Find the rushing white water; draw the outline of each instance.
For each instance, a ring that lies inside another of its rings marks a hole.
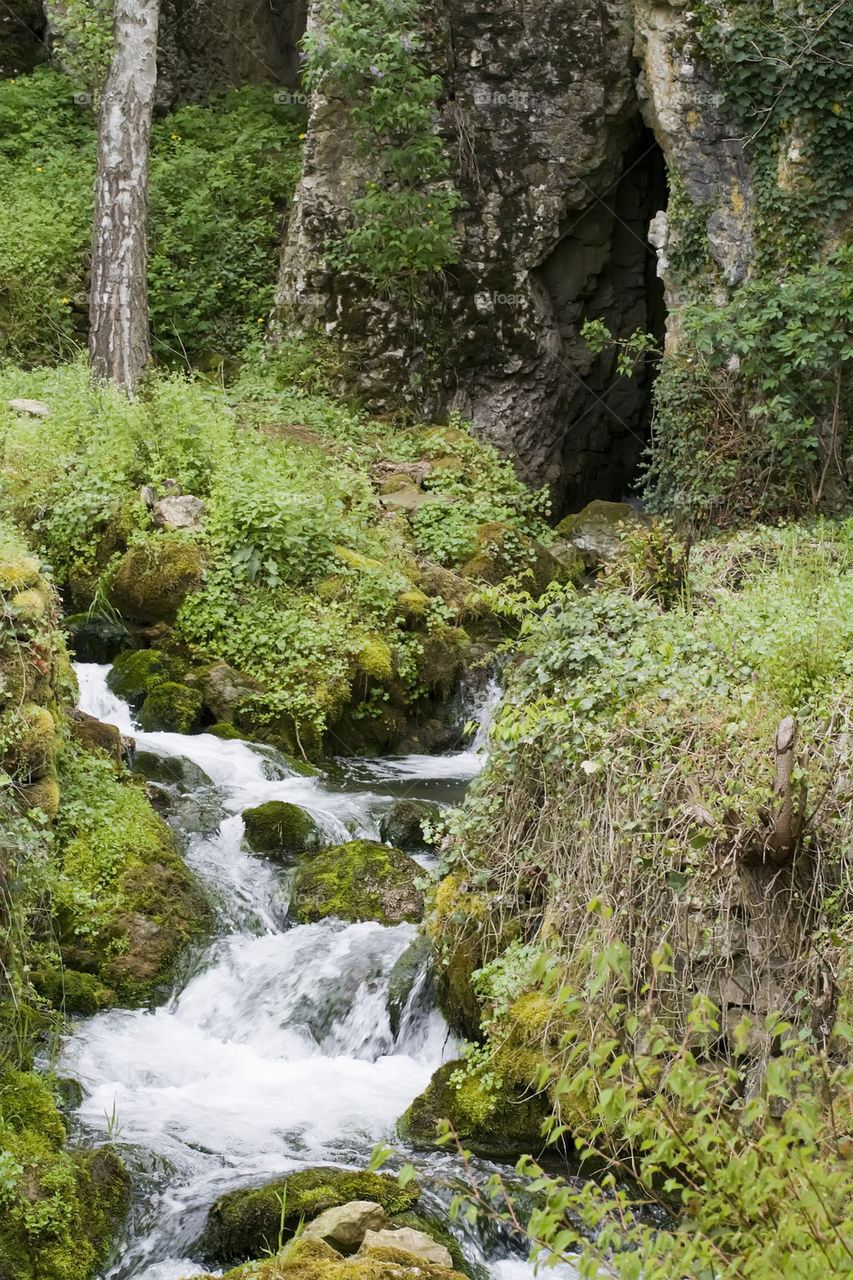
[[[155,1010],[113,1010],[83,1021],[65,1044],[60,1071],[78,1077],[86,1092],[76,1120],[88,1141],[117,1140],[136,1174],[139,1190],[131,1232],[120,1257],[106,1274],[109,1280],[176,1280],[200,1272],[191,1255],[212,1201],[222,1192],[308,1165],[327,1162],[363,1167],[375,1142],[392,1138],[395,1121],[454,1048],[441,1015],[421,1001],[423,984],[416,981],[394,1038],[387,1007],[390,972],[416,934],[413,926],[336,922],[286,927],[287,875],[243,849],[241,810],[270,799],[293,801],[311,812],[331,841],[377,835],[380,813],[401,793],[429,796],[436,780],[462,785],[482,766],[483,727],[471,750],[453,756],[358,762],[344,767],[337,788],[323,775],[303,777],[268,749],[200,734],[143,733],[135,727],[128,706],[109,692],[105,666],[79,664],[80,709],[134,736],[138,750],[190,760],[203,771],[225,816],[214,833],[186,839],[186,858],[209,885],[220,923],[219,936],[187,969],[169,1001]],[[496,1264],[498,1280],[514,1280],[525,1262],[509,1259]]]

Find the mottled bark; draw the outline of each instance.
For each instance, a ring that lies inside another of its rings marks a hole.
[[[90,308],[90,363],[95,374],[116,381],[132,396],[149,356],[146,222],[147,218],[149,141],[157,73],[157,35],[160,0],[116,0],[113,59],[101,103],[93,239]]]

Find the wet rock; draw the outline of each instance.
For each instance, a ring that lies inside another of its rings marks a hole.
[[[288,802],[270,801],[259,806],[245,810],[243,814],[246,841],[253,851],[282,862],[292,861],[301,855],[318,850],[324,842],[323,834],[312,816],[300,807]]]
[[[139,711],[139,723],[144,732],[170,732],[186,734],[198,726],[202,707],[202,698],[199,692],[175,681],[167,681],[153,688],[146,697]]]
[[[171,497],[165,497],[156,502],[153,508],[152,517],[155,526],[165,530],[178,530],[195,529],[201,526],[206,513],[206,504],[200,499],[192,495],[182,495]]]
[[[628,503],[595,500],[587,505],[583,510],[562,520],[555,531],[564,541],[574,547],[588,567],[594,568],[604,563],[610,563],[616,558],[625,530],[637,530],[650,524],[650,519]]]
[[[380,834],[383,841],[407,852],[419,851],[425,848],[427,843],[421,826],[425,822],[433,823],[438,820],[441,811],[439,806],[433,802],[411,799],[404,799],[394,803],[380,820]]]
[[[368,1201],[355,1201],[325,1210],[303,1230],[302,1239],[320,1239],[342,1254],[346,1255],[356,1253],[368,1233],[377,1233],[389,1226],[388,1215],[379,1203]]]
[[[104,752],[119,765],[125,763],[133,747],[133,739],[123,736],[118,728],[112,725],[103,723],[94,717],[76,709],[68,713],[68,722],[72,734],[87,750]]]
[[[71,647],[78,661],[104,663],[113,661],[119,653],[132,647],[133,635],[122,623],[104,615],[85,613],[78,613],[67,616],[63,623]]]
[[[393,967],[390,978],[386,1005],[392,1033],[396,1039],[400,1028],[402,1016],[414,987],[426,969],[431,966],[433,957],[432,944],[428,936],[420,935],[403,953]],[[429,997],[433,984],[430,972],[424,993],[425,998]]]
[[[142,649],[121,653],[117,656],[106,678],[107,687],[117,696],[135,706],[141,705],[148,693],[155,687],[171,678],[171,667],[164,654],[155,649]]]
[[[449,1250],[425,1233],[409,1227],[386,1229],[370,1229],[365,1232],[360,1252],[368,1254],[377,1249],[393,1249],[412,1255],[426,1263],[452,1269],[453,1261]]]
[[[150,781],[175,787],[181,792],[187,794],[200,788],[213,787],[213,782],[200,766],[185,757],[179,756],[161,756],[153,752],[145,751],[136,751],[133,757],[133,770]]]
[[[264,686],[259,681],[235,668],[223,660],[188,674],[184,678],[188,685],[199,690],[205,707],[219,724],[233,724],[236,714],[243,703],[264,691]]]
[[[405,921],[416,922],[423,917],[423,895],[414,883],[422,874],[421,867],[401,851],[369,840],[356,840],[300,859],[293,888],[290,911],[293,918],[303,924],[332,916],[349,921],[375,920],[390,925]]]
[[[321,1166],[303,1170],[257,1188],[239,1190],[225,1194],[216,1201],[209,1212],[202,1244],[204,1257],[222,1264],[258,1257],[266,1242],[273,1244],[282,1226],[284,1239],[291,1237],[302,1221],[310,1221],[326,1210],[356,1200],[367,1200],[380,1205],[389,1216],[410,1210],[417,1203],[420,1192],[416,1182],[401,1188],[394,1177],[373,1173]],[[285,1208],[282,1222],[282,1197]]]

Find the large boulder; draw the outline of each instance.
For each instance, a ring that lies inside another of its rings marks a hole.
[[[113,576],[108,592],[110,603],[123,617],[142,623],[173,622],[184,599],[201,585],[204,567],[201,549],[186,538],[162,534],[153,536],[129,549],[122,558]]]
[[[218,724],[233,724],[236,713],[241,705],[264,691],[264,686],[254,678],[236,669],[223,660],[191,673],[184,678],[187,684],[199,690],[205,706]]]
[[[426,1263],[452,1269],[453,1261],[449,1250],[425,1233],[410,1227],[401,1227],[386,1229],[370,1229],[365,1232],[360,1252],[366,1254],[378,1249],[392,1249],[409,1254]]]
[[[76,708],[70,712],[67,717],[71,733],[87,750],[102,752],[108,756],[118,765],[125,763],[129,754],[133,747],[133,739],[124,737],[116,726],[104,723]]]
[[[214,1204],[209,1213],[202,1244],[205,1258],[224,1264],[258,1256],[265,1247],[272,1247],[281,1230],[284,1239],[292,1236],[301,1222],[313,1219],[328,1209],[356,1201],[369,1201],[380,1206],[390,1216],[411,1210],[418,1200],[420,1192],[416,1182],[401,1188],[395,1178],[386,1175],[322,1166],[302,1170],[254,1189],[237,1190],[221,1196]]]
[[[85,662],[105,663],[113,661],[116,655],[132,646],[133,640],[131,633],[124,625],[113,618],[98,613],[83,612],[69,615],[63,620],[63,626],[68,638],[68,642],[78,661]]]
[[[332,916],[349,921],[375,920],[390,926],[404,921],[415,922],[423,917],[423,897],[415,882],[422,873],[417,863],[401,851],[373,841],[355,840],[300,859],[291,899],[290,914],[302,924]]]
[[[589,568],[612,562],[618,554],[622,540],[626,532],[637,530],[650,525],[650,518],[628,503],[594,500],[579,512],[562,519],[556,530],[559,539],[575,549]]]
[[[303,854],[318,850],[323,845],[323,835],[318,825],[309,813],[292,803],[279,801],[270,801],[258,806],[245,810],[243,814],[246,841],[254,852],[285,862],[292,860]]]
[[[202,707],[202,698],[198,691],[178,682],[168,681],[156,685],[147,695],[139,712],[139,723],[144,732],[170,732],[186,734],[198,726]]]
[[[425,822],[435,823],[440,815],[440,807],[432,802],[413,799],[404,799],[394,803],[380,820],[380,834],[383,841],[408,852],[424,849],[427,843],[421,826]]]
[[[355,1253],[363,1243],[366,1235],[380,1233],[390,1225],[387,1214],[379,1203],[368,1201],[355,1201],[323,1211],[302,1232],[302,1239],[320,1239],[345,1256]]]

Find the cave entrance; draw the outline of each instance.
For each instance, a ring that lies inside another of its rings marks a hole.
[[[541,271],[542,281],[551,298],[562,344],[561,363],[565,376],[561,412],[565,426],[561,436],[558,480],[553,491],[555,515],[576,511],[592,499],[620,500],[632,494],[642,455],[650,437],[651,397],[657,362],[652,356],[640,363],[631,376],[618,374],[616,348],[593,355],[579,333],[586,319],[602,319],[616,338],[625,338],[640,328],[663,341],[666,317],[663,285],[657,274],[657,257],[648,237],[650,220],[667,205],[666,169],[663,154],[651,131],[642,127],[624,156],[621,177],[609,190],[598,196],[571,224]]]

